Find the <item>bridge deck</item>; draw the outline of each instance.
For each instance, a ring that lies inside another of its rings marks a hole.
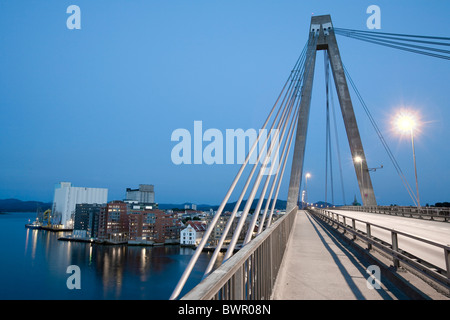
[[[366,271],[370,264],[350,247],[339,242],[310,215],[304,211],[299,211],[295,223],[276,282],[272,299],[277,300],[307,300],[312,299],[319,300],[323,299],[330,300],[364,300],[409,299],[386,279],[382,279],[381,289],[369,289],[366,282],[369,275]]]

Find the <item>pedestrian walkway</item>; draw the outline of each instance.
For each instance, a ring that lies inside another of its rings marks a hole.
[[[272,299],[277,300],[383,300],[409,299],[386,279],[381,279],[381,285],[379,289],[369,289],[367,282],[370,275],[366,271],[370,264],[349,246],[340,242],[311,215],[304,211],[298,211],[294,226],[276,282]],[[370,279],[369,283],[375,283]]]

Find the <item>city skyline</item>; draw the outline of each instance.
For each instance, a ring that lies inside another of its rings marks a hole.
[[[81,30],[69,30],[66,26],[68,2],[52,1],[24,4],[18,1],[1,4],[0,17],[0,100],[2,137],[0,141],[3,156],[0,160],[0,199],[15,198],[23,200],[52,201],[55,183],[70,181],[77,186],[109,189],[108,201],[123,199],[126,188],[146,184],[155,185],[156,203],[175,203],[220,204],[240,164],[176,165],[171,161],[171,151],[177,142],[171,141],[171,133],[181,128],[194,133],[194,121],[203,121],[203,131],[213,127],[224,134],[227,129],[259,129],[307,40],[311,15],[330,14],[335,27],[367,30],[367,7],[376,3],[381,9],[381,31],[422,35],[448,36],[450,30],[446,17],[450,4],[437,1],[385,1],[338,4],[332,1],[311,4],[288,1],[281,3],[258,1],[217,3],[198,0],[190,3],[179,1],[160,3],[155,1],[117,2],[113,4],[106,1],[77,1],[81,14]],[[446,93],[450,70],[446,61],[404,52],[337,36],[343,62],[359,89],[410,184],[414,184],[411,142],[393,131],[391,121],[396,111],[406,107],[420,114],[422,125],[415,138],[421,205],[448,201],[450,171],[446,160],[450,155],[446,122],[450,115]],[[408,205],[412,203],[355,95],[351,94],[369,168],[383,168],[371,173],[376,198],[380,205]],[[323,58],[319,53],[317,58],[304,170],[312,175],[308,180],[308,200],[324,201],[325,133],[325,104]],[[336,96],[334,94],[347,205],[360,196]],[[335,159],[335,203],[342,204],[337,163]],[[285,175],[278,199],[286,200],[288,179]],[[291,152],[286,173],[290,172]]]

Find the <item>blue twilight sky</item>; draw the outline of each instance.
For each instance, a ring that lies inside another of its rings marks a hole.
[[[311,15],[330,14],[335,27],[366,30],[367,6],[374,4],[381,8],[381,32],[450,36],[450,2],[441,0],[417,1],[374,1],[219,0],[108,0],[0,0],[0,198],[18,198],[24,200],[52,201],[55,182],[70,181],[76,186],[109,188],[108,200],[123,199],[127,187],[135,188],[140,184],[155,184],[156,202],[220,204],[240,165],[174,165],[171,160],[171,151],[177,142],[171,142],[171,133],[179,127],[193,132],[194,121],[203,120],[203,130],[214,128],[221,130],[259,128],[273,104],[307,39]],[[415,139],[421,204],[450,200],[450,150],[448,125],[450,118],[448,92],[450,80],[450,65],[448,61],[396,50],[338,36],[342,59],[410,183],[414,188],[414,177],[411,142],[391,132],[390,116],[403,105],[421,113],[423,124]],[[325,102],[323,54],[318,52],[304,169],[313,175],[308,182],[309,201],[324,200],[325,134]],[[385,167],[371,174],[378,204],[413,204],[360,104],[351,90],[357,120],[370,167]],[[347,203],[360,198],[340,112],[337,108],[338,123]],[[68,30],[66,8],[74,3],[81,8],[81,30]],[[335,203],[343,203],[337,160],[334,159]],[[279,198],[286,199],[288,178],[285,178]]]

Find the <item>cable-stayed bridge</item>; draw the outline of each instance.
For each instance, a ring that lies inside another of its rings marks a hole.
[[[444,60],[450,60],[450,51],[444,48],[450,45],[450,38],[361,31],[334,27],[330,15],[312,16],[309,33],[309,38],[261,128],[275,134],[258,136],[233,180],[222,202],[172,294],[171,299],[312,299],[316,298],[335,299],[391,299],[448,297],[450,292],[450,209],[421,207],[416,173],[416,189],[410,186],[350,75],[342,62],[336,37],[338,35]],[[331,111],[333,102],[330,88],[334,82],[362,201],[362,206],[318,208],[311,206],[300,192],[304,175],[303,167],[317,51],[324,51],[327,120],[326,131],[326,174],[332,176],[331,155]],[[398,175],[415,206],[411,207],[378,207],[370,174],[374,169],[368,167],[354,111],[348,83],[352,87],[370,120]],[[239,194],[236,204],[227,221],[204,274],[202,282],[186,295],[180,298],[181,292],[212,232],[224,214],[224,208],[233,193]],[[283,177],[287,176],[287,160],[292,151],[286,214],[275,218],[274,212]],[[401,270],[408,270],[425,284],[420,288],[407,285]],[[268,152],[258,154],[256,163],[249,165],[259,143]],[[237,213],[245,197],[246,201],[242,212]],[[238,191],[237,184],[244,186]],[[217,268],[218,259],[223,260]],[[252,205],[257,207],[250,213]]]

